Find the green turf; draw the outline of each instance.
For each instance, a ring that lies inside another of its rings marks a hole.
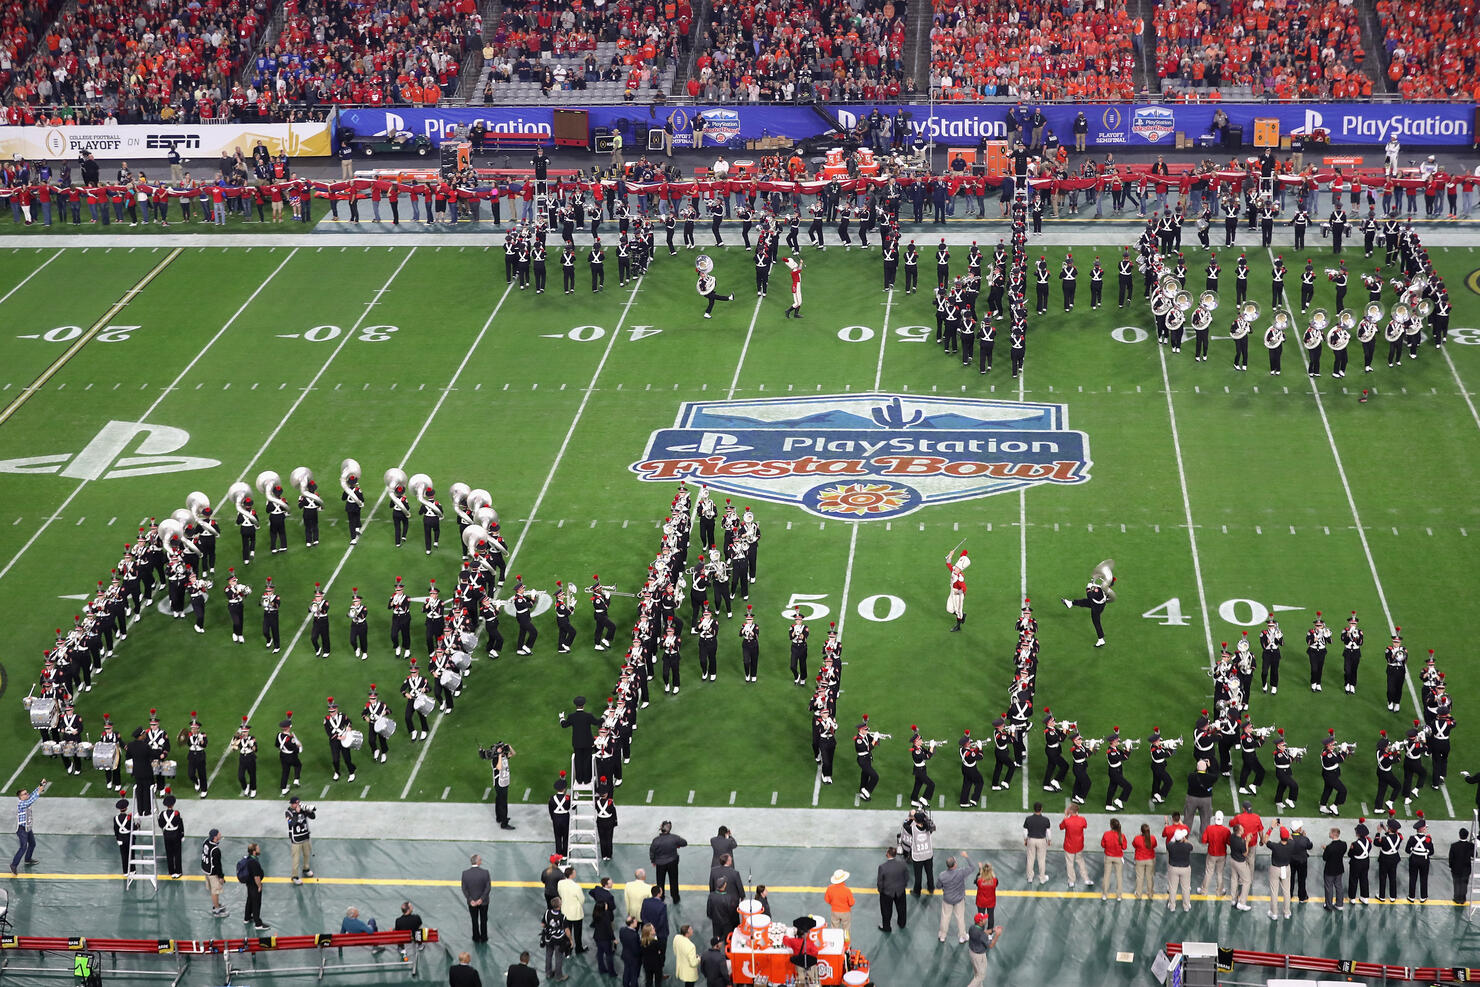
[[[937,739],[982,732],[1005,706],[1014,620],[1023,583],[1036,603],[1043,645],[1038,700],[1095,732],[1186,734],[1209,696],[1208,649],[1243,629],[1219,615],[1226,600],[1290,606],[1281,694],[1254,696],[1254,721],[1283,724],[1296,744],[1316,744],[1328,725],[1363,747],[1346,772],[1353,806],[1372,797],[1371,741],[1415,716],[1382,708],[1383,616],[1372,568],[1415,658],[1434,647],[1462,707],[1471,690],[1455,599],[1478,562],[1467,529],[1480,525],[1473,494],[1480,428],[1460,392],[1480,371],[1473,329],[1399,369],[1318,381],[1332,442],[1292,348],[1282,378],[1269,378],[1256,340],[1248,374],[1231,371],[1231,343],[1215,341],[1211,363],[1111,337],[1113,327],[1151,324],[1142,301],[1117,313],[1111,281],[1105,307],[1090,313],[1086,281],[1072,317],[1055,304],[1032,331],[1023,399],[1065,403],[1071,427],[1089,434],[1092,480],[924,509],[905,518],[854,526],[778,505],[753,504],[764,534],[753,604],[764,628],[760,683],[742,683],[734,624],[723,628],[720,681],[700,683],[690,654],[684,691],[645,710],[621,799],[664,803],[813,805],[815,774],[808,747],[807,693],[787,677],[783,611],[794,594],[814,594],[844,626],[848,663],[838,719],[847,727],[863,713],[895,739],[881,750],[879,804],[908,789],[908,726]],[[680,401],[843,391],[1017,397],[1002,344],[991,376],[961,369],[904,326],[934,326],[929,294],[884,296],[876,253],[808,255],[804,322],[786,321],[779,275],[758,316],[748,255],[716,250],[721,286],[738,297],[702,321],[689,256],[659,259],[643,282],[592,296],[583,265],[576,295],[506,291],[498,249],[370,247],[186,248],[109,323],[141,326],[125,342],[92,341],[0,430],[0,460],[79,452],[107,421],[146,420],[191,432],[180,454],[221,460],[216,469],[87,482],[56,475],[0,474],[11,518],[0,517],[0,565],[12,560],[54,513],[58,515],[0,578],[17,608],[0,731],[0,771],[8,777],[35,742],[18,706],[52,633],[78,606],[65,599],[104,577],[141,517],[168,515],[196,488],[219,500],[236,477],[309,464],[333,497],[341,458],[359,459],[373,503],[388,465],[490,489],[526,583],[543,588],[596,573],[631,590],[654,552],[672,486],[638,482],[630,471],[652,430],[671,426]],[[371,681],[392,692],[405,671],[387,645],[384,600],[398,574],[420,595],[429,577],[450,585],[458,564],[453,524],[430,559],[413,542],[394,550],[384,503],[353,551],[335,499],[317,549],[305,549],[295,515],[288,554],[269,556],[265,530],[246,579],[257,591],[270,573],[284,595],[284,654],[265,652],[250,609],[246,645],[231,645],[222,600],[213,598],[204,637],[153,612],[120,647],[80,709],[94,732],[104,711],[129,728],[157,705],[172,732],[198,709],[218,752],[237,718],[256,704],[259,738],[291,707],[309,739],[305,786],[329,783],[327,743],[317,725],[328,694],[357,707]],[[555,718],[574,694],[607,696],[620,654],[591,652],[589,609],[581,609],[576,651],[557,657],[550,614],[534,657],[506,654],[477,670],[427,750],[396,735],[389,764],[366,763],[336,797],[482,799],[488,783],[476,744],[506,738],[520,750],[515,795],[540,800],[569,749]],[[68,249],[2,303],[0,397],[9,402],[67,345],[22,336],[96,323],[168,250]],[[1369,634],[1359,696],[1341,692],[1339,652],[1327,665],[1325,693],[1309,694],[1299,637],[1317,608],[1336,620],[1356,608]],[[1059,607],[1103,557],[1116,558],[1120,598],[1105,614],[1111,644],[1095,651],[1086,613]],[[965,633],[946,634],[944,554],[964,536],[974,559]],[[290,651],[315,583],[330,581],[336,651],[327,662],[314,658],[306,636]],[[1434,252],[1453,289],[1455,328],[1479,324],[1480,301],[1462,286],[1473,252]],[[1205,632],[1162,374],[1166,360],[1209,621]],[[352,586],[372,605],[371,660],[353,660],[343,618]],[[56,251],[15,250],[0,270],[2,296]],[[820,805],[852,804],[856,772],[841,749],[836,784],[819,792]],[[1450,772],[1456,810],[1469,804],[1458,774],[1480,750],[1461,727]],[[1251,250],[1251,296],[1268,311],[1268,258]],[[950,805],[960,776],[948,751],[933,770]],[[218,579],[240,558],[235,528],[221,538]],[[1370,567],[1331,449],[1334,440],[1373,561]],[[898,620],[863,619],[865,600],[887,613],[886,593],[905,603]],[[1184,621],[1172,627],[1141,615],[1176,598]],[[1301,811],[1313,813],[1319,771],[1305,763]],[[58,792],[99,791],[100,774],[58,780]],[[1150,778],[1140,753],[1128,772],[1142,805]],[[1018,810],[1025,796],[1017,783],[988,807]],[[388,340],[361,341],[355,327],[397,326]],[[1426,790],[1417,808],[1447,818],[1443,797]],[[318,325],[342,328],[325,342],[300,338]],[[1232,255],[1225,254],[1224,305],[1232,301]],[[1202,262],[1189,251],[1192,287],[1202,287]],[[869,327],[872,338],[844,341],[845,326]],[[615,621],[631,619],[631,600],[617,598]],[[1095,250],[1075,248],[1084,278]],[[216,791],[233,797],[230,764]],[[1029,761],[1036,792],[1040,747]],[[1273,780],[1256,801],[1270,809]]]

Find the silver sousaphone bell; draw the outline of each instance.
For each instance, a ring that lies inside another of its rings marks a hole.
[[[1101,587],[1105,594],[1107,601],[1114,602],[1116,595],[1112,587],[1114,580],[1113,567],[1116,561],[1112,558],[1104,560],[1093,567],[1089,579],[1089,584]]]

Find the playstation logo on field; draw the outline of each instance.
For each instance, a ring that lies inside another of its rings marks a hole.
[[[56,474],[78,480],[117,479],[213,468],[221,465],[219,460],[204,457],[171,455],[187,444],[191,436],[182,428],[137,422],[110,421],[78,454],[65,453],[18,458],[0,461],[0,473],[35,474]]]
[[[681,404],[674,426],[651,433],[642,459],[628,468],[645,482],[693,479],[719,491],[757,500],[794,505],[827,520],[861,521],[899,517],[929,505],[979,498],[1044,484],[1074,485],[1090,480],[1089,443],[1085,433],[1068,429],[1067,407],[1061,404],[874,393],[691,402]]]

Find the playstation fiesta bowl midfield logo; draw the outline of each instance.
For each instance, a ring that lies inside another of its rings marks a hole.
[[[854,521],[899,517],[929,505],[984,497],[1043,484],[1080,484],[1091,478],[1088,437],[1069,428],[1065,405],[983,399],[922,397],[875,393],[683,403],[672,428],[652,432],[642,460],[628,467],[644,481],[667,482],[685,478],[708,484],[713,490],[776,503],[797,505],[820,518]]]
[[[1175,118],[1172,110],[1161,107],[1143,107],[1135,110],[1132,120],[1132,132],[1151,143],[1156,143],[1175,133]]]

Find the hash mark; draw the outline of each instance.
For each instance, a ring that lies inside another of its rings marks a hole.
[[[1290,526],[1289,529],[1291,535],[1295,535],[1297,532],[1295,526]]]
[[[482,800],[486,801],[493,790],[490,788],[485,788],[485,792],[483,793]]]
[[[598,524],[597,520],[593,519],[590,523],[590,528],[595,528]]]
[[[108,523],[109,526],[112,526],[117,520],[117,516],[113,516]]]
[[[481,382],[479,382],[475,384],[475,391],[481,390]]]
[[[506,383],[503,388],[504,391],[508,391],[510,384]]]
[[[1258,525],[1255,526],[1256,534],[1258,534],[1262,535],[1262,527]]]
[[[450,786],[445,787],[441,797],[442,800],[447,800],[450,793]]]
[[[370,790],[371,785],[366,785],[362,790],[360,798],[362,799],[366,799]]]
[[[418,386],[418,392],[423,391],[425,387],[425,383],[423,383]]]
[[[786,525],[786,530],[791,530],[792,526],[792,522],[787,520]]]
[[[522,802],[528,802],[531,794],[532,788],[526,788],[521,799]]]
[[[1394,536],[1397,536],[1399,532],[1398,533],[1398,528],[1395,527],[1391,528],[1391,529]]]
[[[1153,525],[1153,528],[1155,533],[1159,533],[1159,525]]]
[[[649,789],[646,798],[646,802],[650,804],[652,801],[654,793],[652,789]]]
[[[773,805],[777,804],[779,793],[774,790],[771,797],[771,804]]]
[[[1228,533],[1228,529],[1226,524],[1225,524],[1221,526],[1222,533],[1226,534]]]
[[[1426,531],[1429,536],[1432,536],[1433,534],[1432,528],[1426,528]]]
[[[251,385],[251,390],[255,391],[258,388],[259,384],[255,382],[254,382],[252,386]]]
[[[82,525],[85,520],[85,516],[81,516],[76,523],[76,527]]]
[[[230,382],[226,382],[223,386],[223,391],[228,390],[231,386]]]
[[[563,527],[564,521],[564,519],[560,519],[557,524],[557,528],[559,528]]]

